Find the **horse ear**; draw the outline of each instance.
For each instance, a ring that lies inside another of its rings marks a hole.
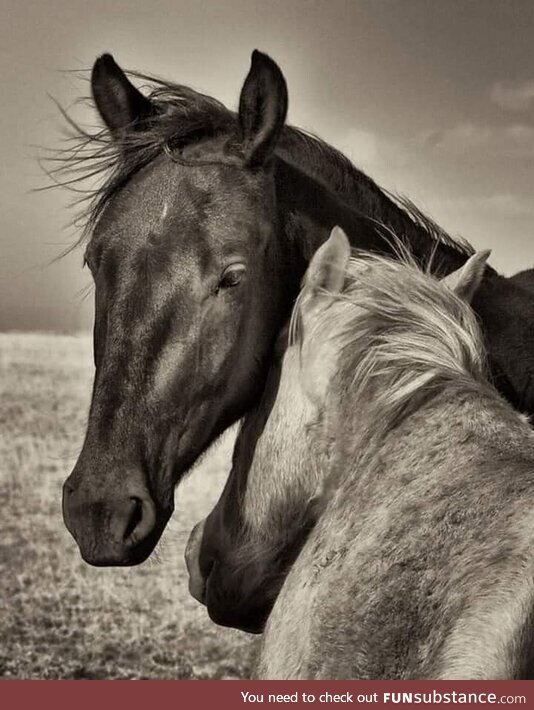
[[[274,149],[286,118],[288,102],[287,87],[283,74],[275,62],[265,54],[254,49],[251,59],[251,67],[243,85],[239,102],[239,118],[241,149],[247,165],[255,167],[264,163]]]
[[[484,250],[474,254],[466,261],[464,265],[444,278],[443,282],[461,298],[470,303],[480,284],[484,275],[487,260],[491,252],[490,250]]]
[[[153,112],[153,105],[129,80],[110,54],[104,54],[96,60],[92,70],[91,81],[92,91],[95,103],[101,117],[112,134],[118,136],[125,132],[138,128],[141,121]]]
[[[350,242],[341,227],[334,227],[328,239],[315,253],[309,265],[305,280],[305,285],[310,287],[314,290],[325,290],[333,294],[339,293],[343,286],[347,267],[351,252]]]

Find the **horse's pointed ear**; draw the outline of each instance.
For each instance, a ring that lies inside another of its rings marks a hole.
[[[350,243],[344,231],[339,227],[334,227],[328,239],[315,253],[309,265],[305,279],[305,285],[315,290],[327,291],[334,294],[339,293],[343,287],[346,271],[351,253]]]
[[[91,84],[94,100],[100,115],[108,128],[113,135],[119,136],[130,130],[134,130],[140,126],[141,122],[153,112],[153,105],[129,80],[110,54],[104,54],[95,61],[91,76]]]
[[[474,254],[466,261],[464,265],[444,278],[443,282],[461,298],[470,303],[480,284],[484,275],[487,260],[491,252],[490,250],[484,250]]]
[[[286,118],[288,102],[287,87],[283,74],[275,62],[265,54],[254,49],[251,59],[251,67],[245,81],[241,92],[239,104],[239,119],[241,150],[244,156],[246,164],[253,168],[260,165],[268,158],[273,151]]]

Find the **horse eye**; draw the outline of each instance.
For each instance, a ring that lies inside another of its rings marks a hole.
[[[242,264],[235,264],[228,267],[224,272],[219,282],[219,289],[225,289],[232,288],[236,286],[240,283],[243,276],[246,270],[245,266]]]

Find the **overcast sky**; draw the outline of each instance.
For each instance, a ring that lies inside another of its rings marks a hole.
[[[462,234],[476,246],[493,248],[492,265],[508,274],[534,264],[534,2],[530,0],[193,0],[1,0],[0,67],[3,98],[0,116],[0,139],[2,143],[0,261],[0,329],[77,330],[91,326],[92,298],[82,300],[80,292],[88,282],[79,251],[52,266],[47,264],[76,236],[64,227],[73,216],[65,206],[70,196],[54,191],[31,194],[30,189],[47,183],[36,163],[33,145],[58,146],[62,125],[48,93],[68,106],[88,90],[86,83],[60,70],[89,68],[97,55],[109,50],[123,67],[160,75],[205,91],[234,108],[248,67],[251,50],[257,47],[270,54],[280,65],[288,81],[290,101],[289,121],[312,131],[346,152],[360,168],[386,187],[406,194],[453,234]]]

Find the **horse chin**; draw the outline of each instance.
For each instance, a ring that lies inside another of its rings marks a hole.
[[[208,519],[204,519],[193,528],[186,546],[185,560],[189,576],[189,591],[194,598],[205,606],[212,621],[219,625],[238,629],[249,633],[258,634],[262,633],[276,595],[269,597],[266,591],[272,589],[272,581],[266,578],[264,572],[253,568],[237,569],[234,565],[221,561],[209,546],[203,545]]]
[[[146,561],[154,551],[158,543],[161,536],[162,528],[161,532],[150,537],[126,552],[122,552],[116,555],[112,554],[101,554],[95,553],[92,549],[88,551],[83,548],[79,549],[83,560],[88,564],[95,567],[128,567],[140,565]]]
[[[262,634],[272,606],[261,592],[254,594],[247,600],[243,600],[232,594],[232,589],[226,590],[219,571],[219,565],[216,561],[205,583],[204,604],[206,605],[210,619],[215,623],[221,626],[233,628],[252,634]]]

